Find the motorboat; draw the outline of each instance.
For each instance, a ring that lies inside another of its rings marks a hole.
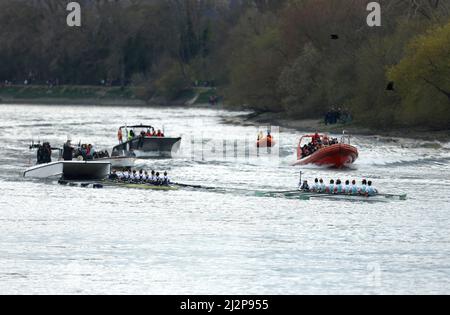
[[[111,172],[111,163],[104,161],[56,161],[37,165],[27,169],[24,173],[24,177],[29,178],[39,178],[43,179],[46,178],[57,177],[68,180],[101,180],[107,178]]]
[[[71,159],[63,160],[63,149],[51,147],[50,143],[46,142],[42,144],[32,144],[29,149],[37,149],[37,165],[31,167],[25,170],[23,174],[24,178],[42,178],[40,179],[56,177],[69,180],[99,180],[107,178],[111,173],[111,161],[107,159],[103,160],[85,160],[81,157],[73,160]],[[57,161],[52,161],[52,151],[56,151],[59,153]],[[74,149],[73,146],[69,156],[74,157],[72,152]]]
[[[354,163],[359,156],[358,149],[350,143],[350,137],[345,135],[342,137],[340,142],[336,141],[332,141],[328,135],[321,135],[318,134],[314,135],[305,135],[300,139],[297,150],[297,162],[293,164],[296,166],[301,165],[311,165],[309,164],[339,168],[348,166]],[[315,142],[316,149],[313,153],[305,155],[303,148],[314,142]]]
[[[182,138],[180,137],[165,137],[162,132],[159,136],[152,133],[148,133],[148,131],[155,130],[153,126],[140,124],[142,125],[128,126],[123,126],[119,128],[119,131],[123,136],[126,141],[121,141],[122,139],[118,140],[122,142],[114,147],[113,147],[111,157],[122,156],[128,156],[133,155],[137,158],[145,159],[150,158],[170,158],[175,153],[179,151]],[[129,137],[130,131],[136,132],[133,137]]]

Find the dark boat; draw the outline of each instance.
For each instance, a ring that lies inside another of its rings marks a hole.
[[[112,151],[112,157],[119,156],[134,156],[138,158],[168,158],[172,157],[172,154],[179,151],[182,138],[180,137],[174,138],[162,136],[154,136],[146,134],[148,130],[155,130],[151,125],[137,125],[135,126],[123,126],[118,129],[122,132],[124,139],[128,139],[128,131],[131,130],[135,131],[135,135],[131,140],[125,141],[114,147]]]

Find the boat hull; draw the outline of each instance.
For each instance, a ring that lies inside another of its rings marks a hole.
[[[136,189],[146,190],[165,191],[172,191],[179,190],[179,186],[175,185],[154,185],[146,183],[131,183],[123,182],[105,181],[104,183],[109,186],[125,188]]]
[[[354,163],[357,159],[359,155],[357,148],[353,146],[346,144],[336,144],[322,149],[316,152],[310,156],[303,159],[297,161],[294,165],[297,166],[308,165],[327,166],[331,167],[340,168],[348,166]]]
[[[99,180],[109,177],[111,170],[111,163],[107,162],[85,161],[59,161],[51,163],[39,165],[28,169],[24,172],[24,177],[29,178],[43,178],[60,177],[69,180]]]
[[[170,158],[175,153],[179,151],[181,142],[181,138],[172,138],[150,137],[146,137],[142,140],[137,138],[114,147],[112,153],[112,157],[121,156],[128,156],[133,153],[137,158],[158,158],[165,157]]]

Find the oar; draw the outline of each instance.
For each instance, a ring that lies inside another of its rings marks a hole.
[[[213,190],[218,189],[215,187],[210,187],[198,185],[185,184],[181,183],[173,183],[174,185],[187,188],[202,189]]]
[[[406,200],[407,198],[407,194],[386,194],[388,193],[383,194],[379,193],[381,194],[378,194],[378,196],[382,196],[388,198],[399,198],[401,200]]]

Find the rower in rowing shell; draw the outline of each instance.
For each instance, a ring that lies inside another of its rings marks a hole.
[[[378,193],[377,189],[376,189],[371,185],[373,184],[372,181],[369,181],[368,184],[366,191],[366,196],[369,197],[376,196]]]
[[[319,191],[317,192],[322,193],[326,192],[326,186],[323,179],[320,179],[319,182]]]
[[[358,193],[358,187],[355,180],[353,180],[351,185],[350,188],[349,194],[352,195],[357,195]]]
[[[310,188],[307,180],[305,180],[302,185],[300,189],[302,191],[304,191],[309,192],[310,190]]]
[[[156,175],[154,170],[152,170],[151,173],[150,179],[150,183],[156,183],[157,180]]]
[[[334,190],[334,193],[338,194],[342,194],[343,193],[343,189],[342,182],[339,178],[336,183],[336,186]]]
[[[157,172],[155,178],[155,185],[160,185],[162,182],[162,178],[161,180],[160,174],[161,173]]]
[[[317,178],[316,177],[315,182],[311,188],[311,191],[314,192],[320,192],[320,188],[319,179]]]
[[[367,189],[367,181],[365,178],[362,182],[362,186],[360,188],[358,192],[361,195],[366,195]]]
[[[330,180],[330,184],[329,185],[326,189],[326,193],[333,194],[335,190],[335,182],[334,180]]]
[[[136,171],[137,170],[133,170],[132,175],[130,177],[131,181],[139,181],[139,176]]]
[[[348,180],[347,179],[343,188],[343,193],[347,195],[350,194],[351,190],[350,181]]]
[[[168,176],[167,170],[164,174],[162,181],[162,184],[166,186],[169,185],[170,185],[171,181],[170,183],[170,178]]]

